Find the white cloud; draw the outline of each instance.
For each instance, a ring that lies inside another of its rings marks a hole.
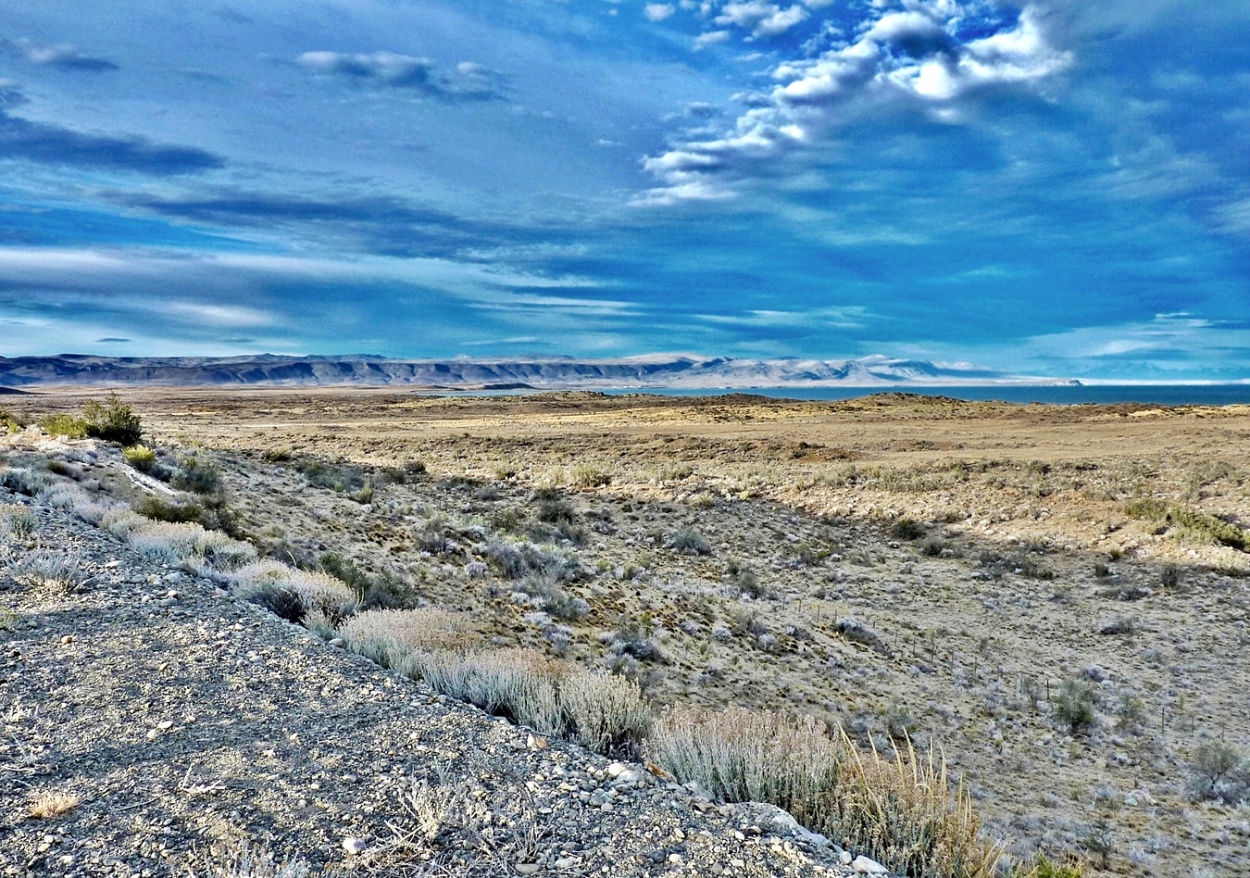
[[[703,33],[696,37],[693,43],[693,48],[697,51],[710,46],[728,41],[731,37],[730,31],[725,30],[716,30]]]
[[[647,19],[653,22],[660,22],[672,16],[676,10],[672,3],[647,3],[644,7],[644,14]]]
[[[1153,365],[1166,370],[1180,371],[1193,368],[1196,362],[1213,359],[1216,367],[1233,365],[1218,363],[1229,351],[1250,351],[1250,329],[1225,326],[1186,312],[1156,314],[1151,320],[1108,326],[1082,327],[1058,333],[1040,335],[1027,340],[1019,352],[1032,358],[1076,360],[1106,360],[1130,356],[1148,364],[1154,358]]]
[[[997,31],[961,42],[955,34],[978,9],[952,0],[905,0],[903,11],[878,3],[858,29],[859,37],[814,56],[782,61],[770,71],[775,84],[770,93],[753,95],[748,109],[724,136],[678,143],[668,153],[646,158],[642,166],[662,184],[635,203],[664,204],[690,199],[705,200],[712,192],[723,198],[738,178],[751,175],[752,164],[780,157],[805,143],[823,143],[823,135],[839,125],[841,107],[853,101],[861,111],[905,101],[923,108],[934,121],[953,124],[962,120],[961,103],[986,88],[1037,84],[1069,67],[1073,55],[1050,44],[1035,6],[1025,6],[1015,23],[978,22],[977,32],[996,25]],[[755,36],[773,35],[789,28],[825,3],[781,7],[766,0],[737,0],[719,6],[709,0],[700,9],[717,24],[749,30]],[[718,41],[729,39],[729,31],[716,31]]]
[[[732,26],[750,30],[754,36],[770,37],[780,35],[808,17],[808,12],[803,6],[795,5],[783,9],[776,4],[759,0],[735,0],[724,5],[714,21],[717,25]]]
[[[698,319],[715,324],[741,326],[785,328],[803,327],[841,329],[861,328],[871,315],[864,306],[847,306],[819,308],[795,311],[757,309],[734,315],[715,315],[709,314],[695,315]]]

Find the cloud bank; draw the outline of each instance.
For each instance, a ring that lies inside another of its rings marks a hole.
[[[660,183],[637,198],[636,204],[651,206],[733,198],[739,180],[795,151],[820,145],[846,118],[915,110],[937,123],[958,123],[967,103],[996,90],[1034,87],[1070,67],[1074,55],[1051,44],[1038,7],[1026,4],[1018,13],[974,0],[904,0],[899,8],[888,2],[874,3],[847,34],[829,24],[820,34],[834,44],[819,51],[810,40],[802,45],[809,55],[781,61],[767,71],[773,86],[737,96],[748,107],[731,128],[714,136],[681,141],[666,151],[643,159],[643,169]],[[805,20],[827,3],[783,7],[760,0],[725,2],[705,0],[698,11],[714,25],[747,33],[747,40],[779,36]],[[695,49],[731,39],[730,30],[706,30],[695,40]]]

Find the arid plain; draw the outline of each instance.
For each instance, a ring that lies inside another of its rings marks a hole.
[[[266,553],[305,565],[320,564],[414,600],[465,613],[496,644],[535,646],[576,662],[633,676],[655,701],[786,709],[819,717],[886,753],[909,737],[921,751],[938,748],[1010,854],[1085,857],[1092,872],[1134,875],[1242,875],[1250,858],[1250,810],[1196,795],[1194,753],[1205,741],[1250,746],[1250,668],[1245,659],[1250,608],[1250,407],[1049,406],[976,403],[889,393],[833,403],[779,401],[744,395],[698,398],[588,394],[439,398],[388,390],[125,390],[153,446],[170,460],[192,454],[217,466],[237,529]],[[498,545],[531,545],[562,561],[566,575],[515,577]],[[4,407],[20,416],[75,410],[97,390],[4,397]]]

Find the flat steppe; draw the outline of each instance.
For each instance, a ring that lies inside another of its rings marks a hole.
[[[570,393],[509,397],[436,398],[387,390],[161,390],[121,391],[166,459],[195,455],[220,467],[227,504],[261,550],[302,563],[335,562],[424,602],[467,613],[494,643],[538,646],[565,658],[635,676],[657,701],[794,710],[840,724],[865,745],[888,752],[909,736],[919,749],[939,748],[1011,854],[1084,852],[1096,873],[1136,875],[1244,875],[1250,861],[1250,809],[1195,799],[1189,790],[1195,747],[1218,738],[1250,747],[1248,639],[1250,556],[1241,531],[1250,521],[1250,407],[1056,406],[973,403],[889,393],[830,403],[780,401],[745,395],[693,399]],[[523,579],[499,568],[500,544],[540,546],[578,575]],[[5,398],[5,407],[20,415],[73,410],[100,393],[75,390]],[[1089,692],[1094,721],[1073,727],[1056,704],[1064,688]]]

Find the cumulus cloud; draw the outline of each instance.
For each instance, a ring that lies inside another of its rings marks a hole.
[[[500,77],[496,72],[474,62],[462,61],[451,69],[440,69],[431,59],[384,51],[369,53],[344,53],[329,51],[308,51],[299,56],[298,63],[316,74],[337,77],[375,86],[408,89],[439,98],[455,100],[486,100],[500,97]]]
[[[724,26],[734,26],[750,30],[755,37],[773,37],[781,35],[807,18],[808,12],[804,6],[796,4],[783,9],[779,5],[761,0],[735,0],[724,5],[714,19],[715,23]]]
[[[24,38],[13,43],[6,44],[9,49],[34,64],[70,71],[97,73],[113,71],[119,69],[117,64],[104,58],[84,54],[68,43],[49,45],[38,45]]]
[[[647,19],[653,22],[660,22],[672,16],[676,10],[673,4],[669,3],[647,3],[644,7],[644,14]]]
[[[86,134],[45,122],[34,122],[11,114],[11,110],[27,102],[22,90],[13,83],[0,81],[0,157],[23,159],[44,164],[131,172],[152,176],[166,176],[198,172],[222,167],[224,163],[218,156],[198,148],[156,143],[142,137]]]
[[[643,168],[660,184],[634,201],[639,204],[665,205],[691,199],[731,197],[735,181],[763,163],[810,143],[819,143],[841,121],[849,104],[861,111],[910,104],[942,122],[958,121],[964,104],[986,90],[1035,86],[1071,65],[1071,53],[1055,47],[1048,38],[1039,9],[1027,4],[1017,15],[971,0],[903,0],[900,8],[888,0],[871,5],[852,35],[813,55],[784,60],[771,68],[772,88],[745,96],[748,108],[722,136],[676,143],[668,152],[643,159]],[[778,34],[830,4],[818,2],[786,7],[762,0],[722,3],[705,0],[700,12],[722,27],[749,30],[752,38]],[[715,31],[721,41],[731,38],[730,30]],[[828,21],[821,26],[836,31]]]

